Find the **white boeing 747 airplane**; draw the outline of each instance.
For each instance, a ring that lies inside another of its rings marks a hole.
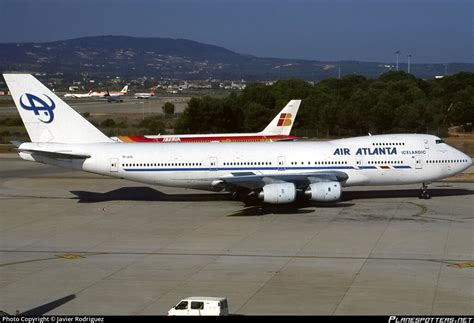
[[[315,201],[332,202],[341,198],[341,187],[360,185],[390,185],[422,183],[420,198],[430,198],[425,185],[431,182],[457,174],[471,166],[472,159],[460,151],[448,145],[436,136],[419,134],[376,135],[319,142],[227,143],[185,143],[161,145],[150,143],[118,143],[107,137],[30,74],[4,74],[5,79],[32,142],[19,144],[18,150],[22,159],[150,184],[211,190],[223,190],[260,198],[263,202],[275,204],[291,203],[300,195]]]

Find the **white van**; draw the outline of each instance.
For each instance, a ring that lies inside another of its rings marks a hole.
[[[168,316],[183,316],[190,315],[188,316],[197,315],[195,316],[204,315],[210,316],[212,315],[221,316],[228,315],[228,306],[226,298],[218,297],[191,297],[182,299],[179,303],[168,311]]]

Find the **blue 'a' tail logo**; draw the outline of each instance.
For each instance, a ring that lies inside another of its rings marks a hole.
[[[53,110],[55,109],[55,104],[53,100],[48,96],[44,95],[50,102],[50,104],[46,103],[43,99],[39,98],[39,97],[29,93],[25,93],[20,97],[19,102],[23,109],[33,111],[35,115],[37,115],[39,120],[44,123],[51,123],[54,118],[54,114]],[[26,105],[23,99],[26,95]]]

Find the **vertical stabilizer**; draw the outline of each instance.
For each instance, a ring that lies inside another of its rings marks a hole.
[[[18,110],[32,142],[65,143],[87,143],[114,142],[106,136],[34,77],[29,74],[3,74],[4,77],[13,99]]]
[[[271,122],[260,134],[265,135],[289,135],[290,133],[300,105],[302,100],[291,100],[277,115]]]

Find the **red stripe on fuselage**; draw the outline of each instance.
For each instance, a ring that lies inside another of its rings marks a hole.
[[[298,138],[294,136],[276,135],[270,136],[234,136],[230,137],[226,136],[213,136],[191,137],[182,137],[178,136],[174,137],[166,137],[150,138],[143,136],[118,136],[118,138],[125,142],[149,142],[162,143],[185,142],[249,142],[270,141],[289,140]]]

